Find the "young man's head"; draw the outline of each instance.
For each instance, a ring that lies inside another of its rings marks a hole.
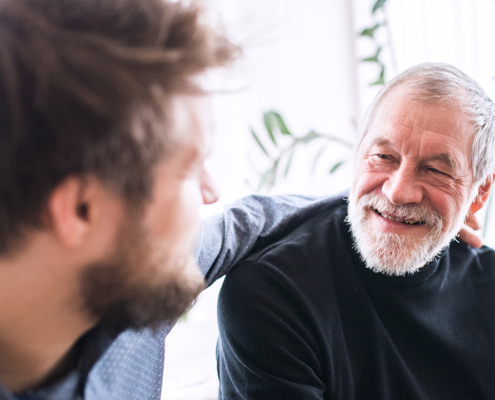
[[[200,7],[179,2],[153,0],[1,0],[0,5],[0,258],[3,290],[9,285],[18,292],[18,297],[46,314],[47,302],[53,307],[71,307],[93,324],[99,321],[118,331],[126,327],[153,326],[160,321],[177,318],[203,287],[203,280],[190,255],[198,224],[198,209],[201,204],[216,201],[216,194],[203,164],[209,150],[210,126],[207,102],[196,77],[210,68],[224,65],[232,60],[237,50],[228,40],[205,23]]]

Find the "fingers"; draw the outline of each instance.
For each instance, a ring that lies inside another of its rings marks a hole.
[[[481,227],[477,219],[475,214],[471,214],[469,215],[468,215],[465,221],[465,224],[474,230],[479,230]]]
[[[480,248],[483,244],[482,240],[476,233],[472,228],[465,224],[461,229],[458,235],[459,239],[464,242],[475,248]]]

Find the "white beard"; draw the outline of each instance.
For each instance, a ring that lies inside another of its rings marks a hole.
[[[349,198],[348,216],[346,220],[350,225],[356,248],[367,267],[374,271],[389,275],[401,276],[414,273],[427,263],[435,259],[440,252],[453,240],[463,223],[469,207],[469,201],[459,213],[451,228],[442,233],[444,221],[438,212],[421,205],[409,205],[397,206],[392,204],[384,197],[373,194],[367,194],[361,197],[357,203],[351,191]],[[389,214],[398,216],[402,219],[413,219],[419,221],[424,221],[430,231],[422,237],[414,239],[407,235],[378,231],[369,220],[372,212],[370,208]]]

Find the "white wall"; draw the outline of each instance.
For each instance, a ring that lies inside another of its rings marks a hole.
[[[244,46],[244,54],[235,71],[229,75],[229,88],[242,88],[238,93],[216,96],[215,104],[217,113],[217,147],[212,162],[223,192],[221,203],[230,201],[253,190],[257,177],[248,161],[248,154],[261,171],[266,165],[248,131],[250,125],[258,131],[262,131],[262,112],[276,108],[284,117],[289,127],[296,133],[302,135],[312,129],[351,138],[355,130],[354,123],[359,116],[359,107],[352,21],[352,1],[346,0],[325,1],[317,0],[300,1],[292,0],[255,0],[250,2],[238,0],[209,0],[208,4],[213,5],[228,20],[227,27]],[[341,189],[342,185],[337,188],[307,179],[307,174],[298,174],[296,153],[296,167],[291,175],[294,179],[288,183],[278,187],[275,192],[302,192],[310,194],[329,194]],[[245,185],[245,178],[251,179],[252,187]],[[299,166],[308,164],[299,159]]]

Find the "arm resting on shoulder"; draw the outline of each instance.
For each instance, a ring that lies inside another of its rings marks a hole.
[[[226,206],[224,212],[205,220],[203,228],[198,238],[195,253],[199,266],[205,276],[208,285],[212,284],[218,278],[226,274],[231,267],[239,262],[252,250],[272,242],[300,224],[312,215],[328,206],[330,198],[315,198],[292,195],[284,196],[248,196],[230,205]]]

